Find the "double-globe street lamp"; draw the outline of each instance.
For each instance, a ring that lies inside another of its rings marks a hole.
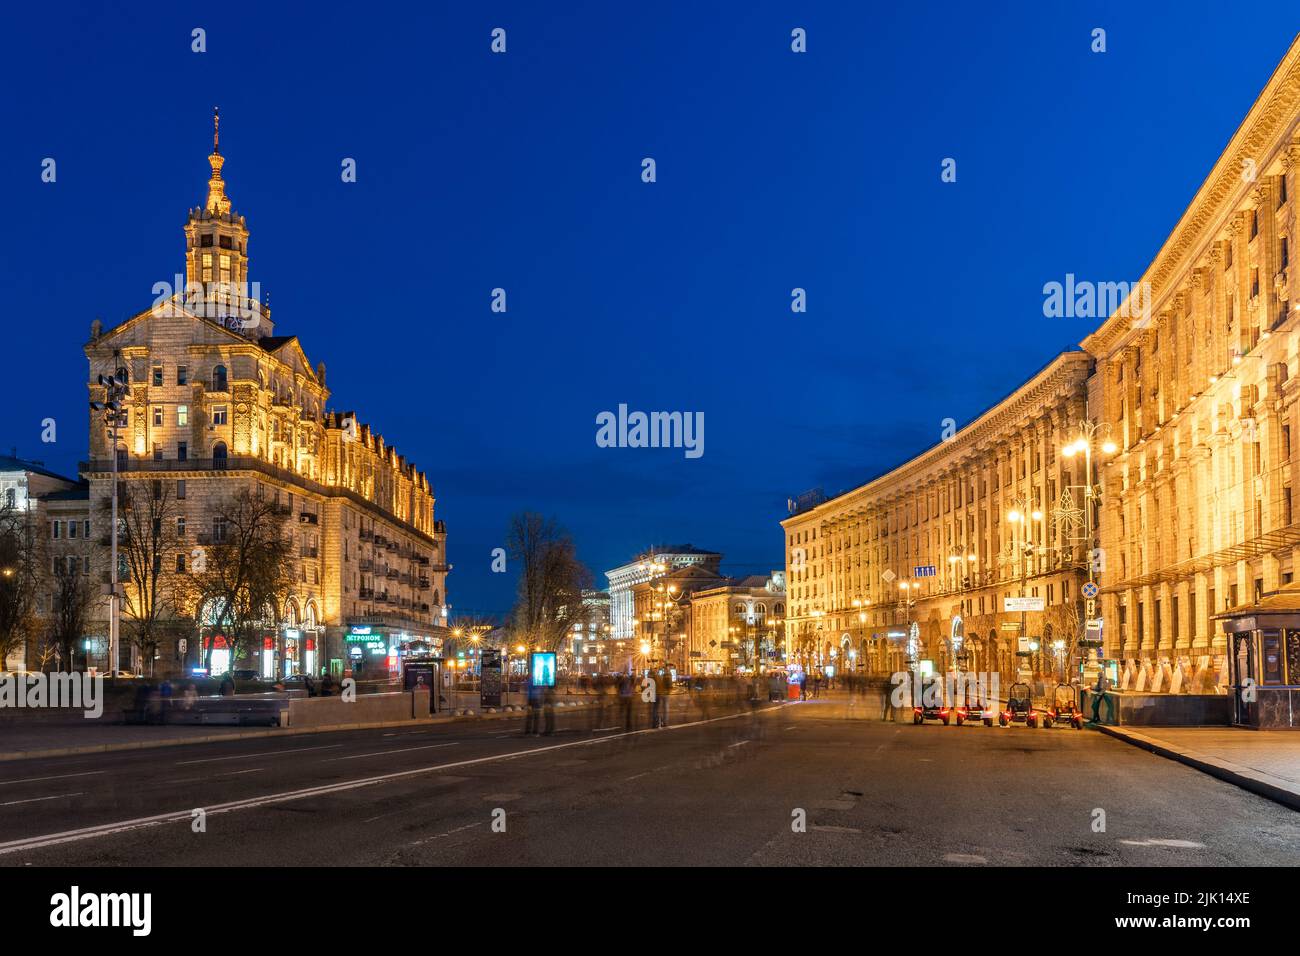
[[[1080,454],[1084,457],[1085,473],[1085,490],[1083,506],[1084,535],[1088,551],[1086,564],[1088,573],[1089,595],[1095,592],[1098,563],[1099,546],[1094,537],[1094,516],[1100,504],[1100,490],[1094,476],[1093,465],[1094,444],[1101,454],[1108,456],[1115,454],[1119,450],[1117,445],[1110,435],[1110,423],[1083,420],[1077,423],[1073,429],[1077,437],[1062,449],[1062,455],[1069,460]],[[1099,616],[1093,613],[1095,597],[1085,595],[1083,627],[1078,630],[1080,634],[1087,634],[1087,620]],[[1098,657],[1102,656],[1103,650],[1098,647]]]

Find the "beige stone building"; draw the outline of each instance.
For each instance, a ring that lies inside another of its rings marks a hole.
[[[731,674],[741,667],[752,669],[774,661],[781,655],[784,636],[785,594],[782,571],[727,580],[718,586],[701,588],[690,595],[688,645],[685,652],[690,673],[709,675]]]
[[[936,669],[1000,670],[1007,678],[1017,673],[1021,613],[1004,611],[1004,599],[1025,596],[1041,599],[1043,610],[1026,613],[1024,636],[1038,639],[1041,650],[1032,662],[1036,671],[1051,673],[1059,664],[1046,653],[1060,640],[1067,655],[1080,635],[1080,584],[1085,578],[1089,549],[1083,521],[1084,462],[1062,454],[1086,419],[1086,385],[1092,362],[1088,354],[1074,350],[1058,356],[1006,399],[911,461],[855,489],[800,510],[781,522],[785,537],[787,605],[785,632],[787,658],[815,668],[833,663],[841,671],[887,673],[902,669],[908,657],[933,661]]]
[[[1293,582],[1300,553],[1300,529],[1294,517],[1293,489],[1300,474],[1293,448],[1300,355],[1300,281],[1292,262],[1297,234],[1296,198],[1300,192],[1300,52],[1300,43],[1288,52],[1141,279],[1149,300],[1145,317],[1120,309],[1082,344],[1097,360],[1089,391],[1095,418],[1108,425],[1121,451],[1104,465],[1102,535],[1107,567],[1101,577],[1107,655],[1121,660],[1123,687],[1160,691],[1224,691],[1230,682],[1227,645],[1215,615],[1253,605],[1263,595]],[[1273,634],[1271,683],[1300,685],[1300,633]]]
[[[297,336],[276,334],[269,309],[247,285],[249,232],[245,218],[232,210],[222,175],[223,160],[215,140],[206,203],[190,212],[185,228],[185,287],[160,296],[153,306],[107,331],[96,323],[86,347],[90,400],[105,399],[99,376],[116,375],[129,383],[114,449],[101,412],[90,415],[90,454],[82,472],[89,481],[92,515],[101,512],[110,493],[112,456],[117,456],[122,482],[147,494],[141,483],[165,482],[176,506],[176,574],[223,530],[215,526],[211,506],[245,488],[276,499],[291,512],[297,590],[268,623],[258,658],[237,663],[272,675],[356,666],[369,676],[393,669],[401,645],[416,639],[440,642],[447,616],[445,528],[434,516],[434,493],[427,476],[352,412],[331,411],[324,362],[312,366]],[[205,627],[201,640],[220,650],[224,638]],[[188,664],[198,659],[199,643],[192,640]]]

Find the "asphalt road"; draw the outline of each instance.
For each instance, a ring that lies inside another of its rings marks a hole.
[[[522,718],[460,723],[420,729],[320,734],[16,762],[0,766],[0,865],[451,865],[1023,865],[1294,865],[1300,862],[1300,815],[1205,775],[1092,731],[902,725],[847,718],[843,704],[823,700],[703,714],[674,696],[673,729],[625,734],[612,714],[601,720],[583,711],[561,711],[555,736],[523,738]],[[203,809],[206,830],[195,833],[195,811]],[[1097,810],[1105,811],[1105,832],[1096,832]]]

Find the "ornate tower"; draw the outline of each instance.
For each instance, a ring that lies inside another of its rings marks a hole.
[[[186,305],[254,339],[272,334],[269,309],[259,301],[258,284],[249,282],[247,249],[248,233],[245,218],[233,211],[222,175],[224,160],[219,148],[219,113],[214,109],[213,150],[208,159],[211,170],[206,201],[203,206],[190,209],[185,229],[186,243]]]

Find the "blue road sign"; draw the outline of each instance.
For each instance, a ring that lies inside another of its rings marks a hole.
[[[936,576],[936,567],[932,565],[928,565],[926,566],[917,566],[913,568],[913,577],[925,577]]]
[[[1099,592],[1098,586],[1092,582],[1086,582],[1081,589],[1082,595],[1086,598],[1095,598]]]

